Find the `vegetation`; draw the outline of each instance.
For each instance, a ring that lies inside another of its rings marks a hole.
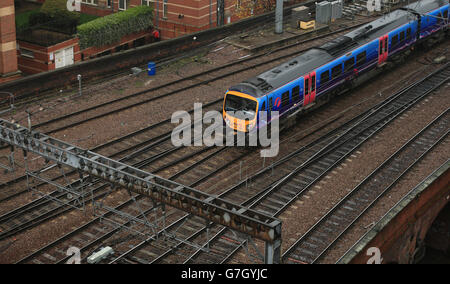
[[[153,15],[154,15],[152,7],[144,6],[138,6],[125,11],[109,15],[78,26],[78,36],[80,40],[80,45],[82,49],[94,46],[98,47],[113,44],[119,42],[122,37],[145,30],[152,26]]]
[[[54,18],[66,18],[69,20],[77,20],[77,22],[80,17],[80,14],[76,12],[72,12],[68,11],[67,6],[67,0],[46,0],[44,4],[42,6],[40,11],[49,17]]]
[[[16,24],[16,29],[19,31],[29,28],[30,24],[29,20],[31,16],[31,15],[39,13],[39,9],[33,9],[35,10],[31,10],[17,14],[16,14],[15,18]]]
[[[98,16],[86,14],[80,14],[80,19],[79,17],[78,25],[81,25],[89,22],[94,20],[98,18]]]

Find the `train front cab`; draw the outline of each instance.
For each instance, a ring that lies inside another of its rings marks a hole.
[[[225,96],[223,107],[223,118],[227,126],[228,127],[235,131],[243,132],[247,133],[255,127],[257,122],[257,111],[259,108],[259,101],[255,98],[249,95],[240,92],[234,91],[228,91]]]

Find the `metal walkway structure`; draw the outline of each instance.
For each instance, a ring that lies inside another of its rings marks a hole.
[[[279,263],[281,258],[281,221],[273,217],[265,215],[254,210],[232,203],[195,189],[160,177],[103,156],[29,129],[2,119],[0,119],[0,144],[7,144],[11,146],[11,155],[14,155],[14,148],[19,148],[23,150],[27,175],[37,177],[36,173],[30,172],[27,165],[28,153],[32,153],[55,163],[59,167],[68,167],[78,170],[81,179],[86,175],[99,178],[108,183],[114,188],[122,188],[149,198],[154,202],[158,202],[203,218],[207,221],[225,226],[229,228],[265,242],[265,263]],[[74,194],[71,188],[59,187],[60,190],[65,191],[69,194]],[[11,164],[9,168],[14,169],[14,159],[10,159]],[[48,184],[53,184],[48,180]]]

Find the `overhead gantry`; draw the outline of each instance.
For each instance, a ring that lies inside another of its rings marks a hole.
[[[245,234],[250,237],[264,241],[266,245],[265,262],[269,264],[280,262],[281,250],[281,229],[282,223],[278,219],[230,202],[181,184],[158,176],[70,144],[35,131],[31,131],[25,127],[0,119],[0,141],[13,147],[23,149],[25,160],[29,152],[42,157],[46,160],[55,162],[60,166],[67,166],[77,170],[81,173],[96,177],[113,185],[145,196],[153,200],[203,218],[208,221],[225,226],[231,229]]]

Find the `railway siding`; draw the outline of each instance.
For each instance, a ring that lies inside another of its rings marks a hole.
[[[421,231],[407,224],[416,223],[424,224],[422,230],[428,228],[442,208],[449,202],[450,188],[450,160],[449,160],[421,182],[414,188],[390,210],[356,243],[336,262],[340,264],[353,263],[368,263],[370,256],[367,255],[367,250],[372,247],[379,248],[383,259],[385,263],[398,263],[401,257],[398,251],[408,252],[416,248],[402,241],[412,236],[423,236],[426,231]]]

